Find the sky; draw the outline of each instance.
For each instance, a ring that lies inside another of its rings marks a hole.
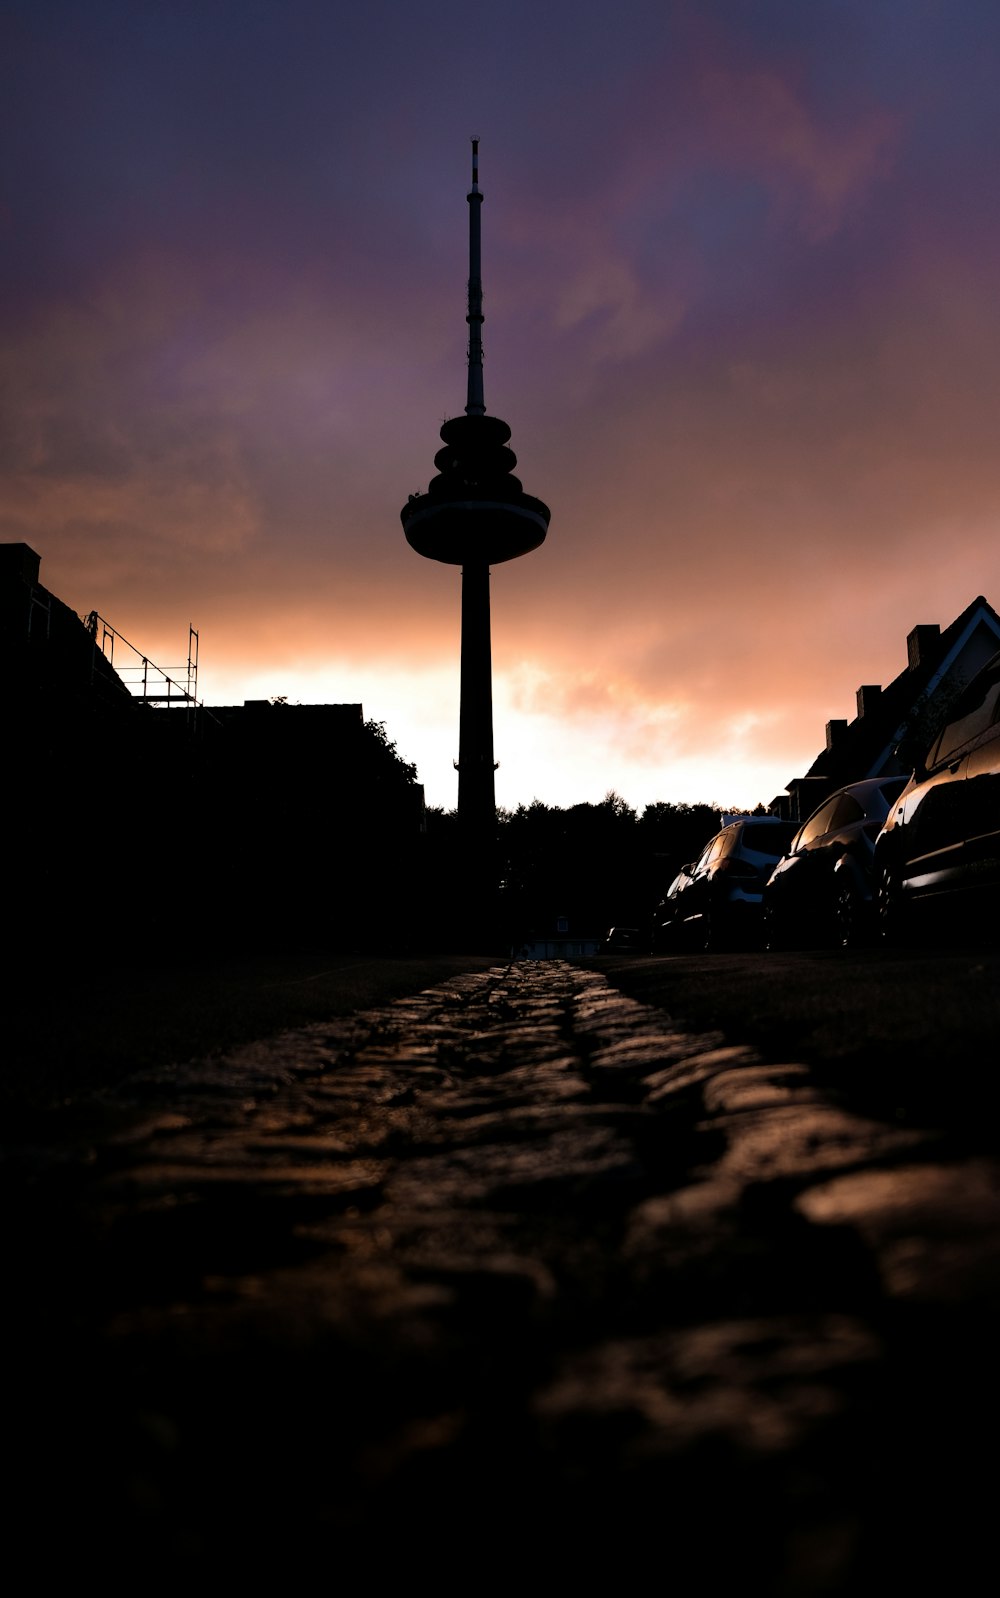
[[[980,593],[1000,609],[1000,9],[993,0],[517,0],[500,7],[390,0],[5,0],[0,21],[0,542],[25,541],[41,556],[41,582],[82,615],[94,611],[143,655],[180,678],[197,631],[197,698],[209,705],[283,696],[293,703],[358,703],[415,766],[429,805],[456,806],[461,571],[417,555],[404,540],[399,511],[433,476],[441,422],[465,410],[470,138],[480,139],[486,407],[509,424],[519,480],[552,511],[546,542],[490,576],[497,804],[600,802],[612,790],[639,811],[655,801],[751,808],[783,792],[823,748],[827,720],[853,718],[858,685],[888,682],[906,666],[906,636],[917,623],[949,624]]]

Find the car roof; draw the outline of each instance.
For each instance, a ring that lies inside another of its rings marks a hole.
[[[865,796],[876,790],[883,788],[888,783],[898,783],[901,787],[908,781],[908,777],[897,774],[886,774],[879,777],[873,777],[846,784],[832,791],[821,801],[815,805],[807,820],[835,798],[842,794]]]
[[[845,784],[834,792],[867,792],[881,787],[888,783],[908,780],[905,776],[895,773],[888,773],[881,776],[866,778],[853,783]]]
[[[701,848],[703,853],[715,840],[731,831],[736,831],[749,824],[753,826],[755,830],[762,824],[766,825],[772,823],[785,830],[790,840],[798,824],[780,817],[769,815],[761,816],[746,814],[732,820],[709,837]]]
[[[759,815],[749,813],[732,816],[720,827],[719,831],[726,831],[734,827],[748,823],[759,824],[776,824],[783,825],[787,824],[782,817],[775,816],[771,814]]]

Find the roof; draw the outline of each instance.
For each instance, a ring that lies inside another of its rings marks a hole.
[[[832,721],[827,724],[827,744],[803,776],[786,785],[789,792],[806,787],[813,789],[810,809],[835,790],[869,777],[896,774],[902,769],[894,753],[897,742],[920,717],[931,719],[932,699],[944,685],[961,686],[1000,645],[1000,616],[981,594],[945,629],[926,624],[915,627],[908,636],[908,665],[885,687],[869,683],[858,688],[858,715],[851,721]]]

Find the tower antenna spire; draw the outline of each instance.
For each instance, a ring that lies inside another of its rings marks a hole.
[[[467,197],[469,205],[469,249],[468,310],[466,319],[469,327],[467,401],[465,409],[467,415],[484,415],[486,410],[484,398],[482,328],[483,324],[481,266],[481,207],[483,198],[478,185],[478,154],[479,138],[474,136],[472,140],[472,185]]]

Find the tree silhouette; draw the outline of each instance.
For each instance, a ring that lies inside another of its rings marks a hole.
[[[541,927],[562,916],[574,930],[593,936],[605,934],[612,925],[648,927],[653,908],[682,864],[696,855],[720,824],[717,806],[659,803],[645,807],[641,817],[612,789],[600,804],[582,803],[564,809],[539,802],[498,813],[501,871],[499,888],[503,923],[513,947],[526,938],[533,927]]]

